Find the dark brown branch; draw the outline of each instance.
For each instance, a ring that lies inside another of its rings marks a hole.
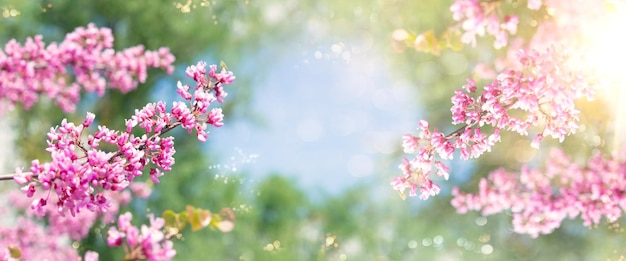
[[[0,181],[4,181],[13,180],[13,179],[16,174],[17,173],[13,173],[9,174],[0,174]],[[21,172],[24,174],[29,175],[33,174],[30,172]]]
[[[0,177],[0,181],[13,180],[13,178],[15,174],[14,173],[12,174],[1,174]]]

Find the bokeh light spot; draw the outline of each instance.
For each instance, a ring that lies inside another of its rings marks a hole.
[[[494,247],[489,244],[486,244],[482,246],[480,251],[482,252],[480,253],[487,255],[492,254],[494,249],[492,248]]]
[[[487,224],[487,218],[483,217],[477,217],[475,221],[476,225],[481,226],[483,226]]]

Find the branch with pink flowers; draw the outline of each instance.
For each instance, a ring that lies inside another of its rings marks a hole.
[[[159,177],[170,170],[174,162],[174,143],[172,137],[163,137],[164,134],[179,126],[191,133],[194,130],[199,141],[207,141],[207,126],[222,127],[223,114],[221,108],[209,108],[214,101],[222,101],[227,94],[223,89],[224,85],[230,84],[234,79],[233,73],[223,70],[218,73],[214,64],[207,73],[204,62],[200,62],[195,66],[189,67],[186,72],[188,76],[197,82],[192,95],[188,86],[178,82],[177,93],[188,102],[174,102],[170,111],[164,102],[150,103],[136,112],[131,118],[126,120],[126,129],[122,131],[109,129],[101,124],[93,134],[85,135],[86,130],[91,126],[95,118],[95,114],[89,113],[81,125],[76,125],[64,119],[59,127],[49,129],[47,150],[51,155],[52,161],[45,163],[34,160],[29,172],[22,172],[19,168],[13,179],[23,187],[22,189],[29,198],[39,189],[55,194],[58,199],[57,206],[59,213],[63,216],[67,213],[74,215],[84,209],[106,211],[111,201],[105,196],[105,191],[122,191],[148,168],[150,179],[155,183],[159,183]],[[48,195],[34,201],[32,207],[42,211],[48,203]],[[114,151],[107,151],[100,148],[103,144],[109,144],[118,149]]]
[[[172,137],[162,137],[166,133],[179,126],[196,135],[199,141],[205,142],[208,135],[207,126],[221,127],[223,116],[221,109],[209,107],[215,102],[222,102],[227,93],[223,90],[224,85],[232,83],[235,78],[232,73],[224,69],[217,73],[217,66],[211,65],[207,73],[206,63],[200,62],[186,70],[187,75],[197,83],[190,93],[190,86],[178,82],[177,93],[187,102],[175,102],[169,111],[164,102],[150,103],[126,120],[126,131],[111,130],[101,124],[93,134],[84,135],[95,120],[95,114],[89,113],[82,124],[76,125],[64,119],[61,125],[51,129],[48,135],[48,150],[53,161],[44,163],[34,160],[29,172],[17,171],[13,178],[18,184],[23,185],[21,190],[29,197],[38,196],[29,207],[39,216],[59,216],[72,218],[84,212],[107,213],[115,203],[115,199],[111,196],[124,190],[147,169],[152,183],[160,183],[159,178],[169,171],[174,163],[174,143]],[[154,257],[158,260],[169,260],[175,253],[171,248],[171,241],[156,240],[148,235],[143,235],[148,241],[142,243],[142,247],[131,251],[127,255],[145,258]],[[161,219],[152,219],[149,229],[153,235],[163,227]],[[118,148],[113,151],[107,151],[100,148],[105,143]],[[55,213],[51,213],[49,204],[54,204]],[[149,252],[157,248],[164,252]],[[147,243],[152,243],[151,248],[147,248]],[[118,244],[108,244],[114,247]]]
[[[141,45],[119,51],[112,50],[114,39],[111,30],[107,28],[98,28],[93,24],[89,24],[86,28],[80,27],[68,34],[62,42],[58,43],[52,42],[46,46],[41,35],[27,39],[23,45],[14,40],[10,40],[0,52],[0,101],[7,103],[10,108],[20,103],[27,109],[37,102],[42,94],[53,100],[65,112],[73,112],[80,98],[80,93],[82,89],[88,92],[95,92],[101,97],[107,88],[116,89],[124,93],[128,92],[136,88],[138,84],[146,81],[149,68],[160,68],[169,73],[173,72],[173,63],[175,58],[170,52],[168,48],[161,48],[156,51],[145,50]]]
[[[444,161],[452,159],[457,152],[461,159],[478,158],[498,142],[502,131],[514,132],[524,136],[532,136],[531,147],[538,148],[544,137],[552,137],[562,142],[567,136],[575,133],[579,126],[579,111],[575,102],[585,97],[589,100],[595,96],[595,91],[610,90],[614,87],[621,88],[622,77],[603,72],[599,64],[590,62],[605,41],[602,34],[595,34],[598,39],[585,39],[589,32],[598,31],[622,15],[624,5],[616,3],[601,5],[591,1],[575,5],[554,1],[528,0],[527,7],[531,10],[545,9],[547,15],[543,15],[543,21],[531,20],[536,26],[530,39],[520,39],[510,44],[506,56],[500,57],[493,63],[477,69],[479,75],[492,79],[480,89],[472,78],[461,89],[456,90],[451,100],[452,124],[460,126],[447,133],[431,128],[426,120],[419,121],[417,135],[407,134],[403,137],[403,149],[408,156],[400,165],[402,175],[393,179],[391,184],[403,198],[407,195],[426,199],[439,193],[440,187],[433,181],[434,175],[448,179],[450,169]],[[454,187],[452,204],[458,212],[479,211],[485,216],[508,211],[512,214],[514,231],[535,237],[553,232],[567,218],[581,218],[586,227],[598,224],[604,219],[614,223],[626,209],[624,184],[626,184],[626,148],[617,141],[613,153],[607,157],[596,151],[584,164],[572,160],[560,149],[554,149],[544,163],[544,171],[524,166],[518,171],[496,170],[480,180],[478,193],[465,193]],[[518,20],[500,20],[502,1],[456,0],[450,7],[454,20],[462,24],[463,35],[450,33],[450,28],[437,40],[431,31],[415,39],[415,49],[438,54],[440,47],[454,47],[452,36],[457,36],[462,43],[474,45],[476,36],[485,36],[485,30],[496,38],[495,49],[506,46],[508,37],[505,30],[514,35]],[[394,39],[409,43],[411,36],[400,29],[394,32]]]
[[[594,90],[584,82],[578,80],[577,73],[564,66],[567,62],[553,50],[549,49],[544,52],[525,50],[518,52],[519,69],[510,69],[499,74],[493,82],[484,86],[482,92],[478,93],[476,83],[472,79],[452,96],[452,124],[461,124],[461,127],[446,135],[437,129],[431,130],[427,121],[420,121],[417,136],[405,134],[403,144],[404,152],[408,154],[417,154],[410,159],[405,159],[400,166],[403,175],[392,180],[392,186],[403,195],[416,196],[419,190],[420,198],[426,199],[439,193],[439,186],[431,180],[430,174],[434,172],[447,180],[449,169],[442,161],[453,159],[454,152],[458,150],[462,159],[476,158],[489,151],[496,142],[500,141],[500,130],[512,131],[527,136],[533,127],[539,129],[532,142],[532,147],[538,147],[541,140],[548,135],[561,141],[568,135],[574,133],[578,126],[578,110],[573,102],[583,97],[591,98]]]
[[[111,247],[120,247],[124,249],[125,255],[122,260],[171,260],[176,254],[176,250],[173,249],[173,244],[172,239],[180,236],[180,231],[189,223],[192,230],[196,231],[205,227],[210,227],[225,232],[231,231],[234,226],[234,213],[228,208],[223,209],[219,214],[210,213],[210,211],[187,206],[185,211],[178,213],[171,211],[166,211],[162,218],[149,215],[150,225],[143,225],[139,228],[131,224],[132,215],[129,211],[119,216],[116,227],[110,227],[107,234],[107,244]]]
[[[22,196],[11,195],[15,211],[22,211],[26,216],[18,220],[18,224],[10,228],[0,228],[0,259],[36,259],[43,253],[53,249],[66,249],[48,258],[53,260],[76,259],[76,250],[57,244],[55,237],[68,235],[75,240],[81,240],[98,219],[107,224],[114,220],[120,206],[128,203],[131,198],[128,188],[138,197],[148,197],[150,189],[137,178],[147,173],[151,183],[159,183],[162,176],[170,170],[175,161],[174,139],[165,135],[179,126],[195,135],[201,143],[207,140],[210,126],[219,127],[223,125],[222,109],[215,103],[222,103],[227,95],[224,87],[236,80],[231,71],[203,62],[186,68],[186,75],[196,83],[192,86],[178,82],[176,92],[183,99],[169,106],[163,101],[147,104],[125,120],[126,130],[114,130],[102,125],[94,126],[95,114],[88,112],[83,123],[75,124],[64,119],[59,126],[50,129],[47,135],[47,151],[51,156],[49,163],[33,160],[27,172],[18,167],[16,173],[0,176],[0,180],[13,180],[21,186]],[[145,51],[141,45],[118,52],[113,50],[113,38],[110,29],[96,27],[91,23],[87,28],[79,28],[67,35],[63,43],[44,45],[41,36],[27,39],[23,46],[12,39],[0,53],[0,100],[11,106],[21,104],[26,110],[36,103],[41,95],[46,95],[66,112],[74,111],[79,100],[81,89],[103,95],[106,87],[124,92],[130,91],[146,80],[148,67],[157,67],[172,73],[174,58],[165,47],[156,52]],[[225,232],[233,229],[234,215],[228,208],[217,214],[189,205],[184,213],[165,212],[163,218],[151,217],[151,224],[140,229],[130,226],[130,213],[120,215],[117,228],[109,229],[109,246],[116,247],[122,238],[126,238],[126,260],[169,260],[175,255],[170,238],[178,235],[185,224],[190,223],[194,231],[209,226]],[[23,226],[33,226],[33,238],[19,238],[28,234]],[[97,253],[87,251],[84,260],[98,260]],[[36,220],[46,218],[46,226]],[[40,240],[51,240],[54,245]]]
[[[599,224],[603,217],[609,222],[614,222],[621,217],[626,208],[626,190],[624,186],[626,182],[626,153],[620,156],[616,153],[607,158],[598,153],[589,158],[585,165],[580,165],[573,161],[561,150],[555,149],[545,161],[546,165],[543,170],[532,168],[524,165],[518,173],[500,169],[491,172],[488,177],[480,180],[478,192],[474,194],[461,192],[458,188],[454,188],[452,204],[460,214],[470,211],[481,211],[482,215],[487,216],[511,210],[513,227],[516,233],[530,234],[533,238],[541,234],[548,234],[560,226],[563,220],[581,217],[586,228]]]
[[[501,0],[456,0],[449,8],[452,14],[452,18],[456,22],[437,36],[433,30],[429,30],[418,34],[411,33],[404,29],[396,29],[392,35],[396,49],[401,50],[407,48],[414,48],[419,51],[431,53],[437,55],[444,49],[449,48],[455,50],[459,50],[463,48],[463,44],[468,44],[475,48],[477,41],[477,37],[494,36],[493,48],[498,49],[506,47],[509,43],[509,37],[517,33],[519,22],[518,16],[514,14],[505,14],[502,8],[502,4],[507,1]],[[542,6],[542,0],[529,0],[526,7],[531,10],[539,10]]]

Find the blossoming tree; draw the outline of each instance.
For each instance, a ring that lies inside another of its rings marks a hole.
[[[434,176],[439,176],[446,180],[456,172],[445,163],[457,156],[464,160],[480,157],[499,142],[504,131],[530,137],[532,148],[541,149],[543,139],[549,137],[562,142],[579,129],[581,106],[593,99],[607,99],[606,95],[623,97],[623,70],[611,61],[620,57],[625,41],[614,32],[626,10],[624,1],[578,1],[574,3],[548,0],[508,1],[457,0],[449,7],[455,23],[438,36],[432,31],[414,35],[401,29],[394,32],[394,40],[412,46],[418,50],[437,54],[444,48],[460,49],[465,45],[476,46],[478,37],[492,36],[494,49],[507,48],[503,56],[489,64],[482,64],[476,68],[476,77],[472,78],[452,95],[451,123],[458,126],[447,134],[433,127],[425,120],[419,121],[417,134],[406,134],[403,138],[404,152],[410,155],[400,166],[402,174],[390,183],[401,195],[418,196],[423,200],[440,193],[440,186],[433,181]],[[523,165],[519,171],[497,169],[481,180],[477,193],[466,193],[454,187],[452,204],[460,214],[476,209],[486,216],[509,210],[513,215],[514,231],[536,237],[541,234],[547,234],[559,227],[564,219],[581,217],[585,226],[597,225],[603,217],[609,222],[616,221],[626,209],[626,145],[619,137],[626,107],[616,105],[614,131],[605,135],[613,136],[613,144],[604,155],[597,150],[586,161],[576,161],[557,148],[543,162],[543,167]],[[520,23],[531,25],[530,36],[515,38]],[[523,19],[514,12],[524,13]]]
[[[200,62],[187,68],[184,73],[196,83],[191,87],[178,81],[176,92],[182,99],[173,103],[169,109],[165,102],[150,103],[139,109],[125,121],[126,130],[114,130],[100,124],[95,128],[96,114],[88,112],[82,124],[75,124],[64,119],[59,126],[50,128],[47,137],[47,150],[52,159],[47,163],[35,159],[27,170],[18,168],[15,174],[3,175],[0,180],[13,180],[21,186],[21,194],[9,195],[14,210],[24,213],[12,226],[0,228],[0,260],[39,260],[45,258],[50,260],[77,259],[76,249],[60,239],[67,237],[77,241],[83,239],[98,219],[107,224],[117,221],[117,226],[109,227],[107,241],[109,247],[123,247],[126,260],[169,260],[176,254],[171,240],[188,224],[195,230],[210,226],[223,231],[232,231],[234,218],[232,211],[225,209],[218,213],[189,206],[182,212],[166,211],[162,217],[150,216],[150,224],[137,227],[131,224],[132,213],[119,214],[119,206],[127,204],[133,197],[146,198],[151,192],[143,175],[147,173],[149,182],[156,184],[175,162],[174,138],[165,136],[171,130],[180,127],[195,135],[201,143],[207,140],[209,126],[218,127],[223,125],[221,108],[214,106],[215,102],[222,103],[227,94],[223,88],[236,78],[227,69]],[[112,49],[114,40],[110,29],[89,25],[68,34],[61,43],[45,44],[41,36],[27,39],[23,45],[14,40],[9,41],[0,52],[0,99],[7,110],[19,105],[28,109],[44,95],[53,100],[66,113],[74,112],[82,90],[102,96],[108,88],[123,92],[130,92],[147,79],[147,68],[160,68],[172,74],[174,57],[166,47],[152,52],[138,46],[119,51]],[[98,253],[87,251],[84,260],[98,260]]]

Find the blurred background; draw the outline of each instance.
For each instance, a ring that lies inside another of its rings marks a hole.
[[[172,101],[177,80],[189,83],[184,74],[185,67],[200,60],[217,64],[223,60],[238,79],[226,90],[230,93],[225,104],[225,126],[213,130],[204,144],[183,132],[176,132],[176,163],[171,173],[166,174],[149,199],[134,201],[129,208],[139,217],[169,209],[181,209],[187,204],[217,211],[223,207],[233,208],[237,217],[235,231],[225,234],[213,231],[185,232],[183,242],[175,242],[178,260],[616,260],[626,255],[622,241],[624,234],[618,223],[600,225],[592,229],[584,228],[580,220],[568,221],[554,233],[536,239],[512,233],[510,217],[506,215],[483,217],[476,213],[458,215],[449,203],[451,186],[461,186],[464,191],[476,191],[478,179],[499,166],[518,170],[521,164],[539,162],[549,149],[531,150],[529,138],[505,134],[502,142],[478,160],[451,163],[451,181],[440,180],[442,194],[425,202],[415,197],[402,201],[388,183],[400,172],[402,134],[415,132],[418,120],[425,118],[440,129],[453,130],[450,120],[450,96],[471,76],[477,63],[491,61],[501,54],[491,49],[492,39],[479,40],[477,48],[466,48],[459,52],[445,50],[438,56],[421,53],[392,41],[392,32],[399,28],[418,33],[432,29],[439,33],[452,23],[449,7],[452,1],[378,0],[205,0],[129,1],[125,0],[49,1],[0,0],[0,43],[42,33],[46,42],[61,41],[66,33],[90,22],[113,30],[117,50],[141,44],[152,50],[166,45],[176,57],[176,71],[172,76],[152,70],[148,82],[126,95],[109,91],[103,99],[85,93],[77,113],[66,115],[46,101],[27,111],[18,110],[4,115],[0,142],[13,148],[3,155],[5,172],[23,166],[33,158],[45,159],[45,133],[64,118],[81,122],[87,110],[96,113],[98,122],[119,129],[136,108],[157,100]],[[601,101],[583,105],[584,130],[560,145],[581,157],[605,148],[602,135],[609,132],[609,114]],[[76,246],[82,251],[89,249],[106,249],[102,226],[93,230],[89,238]],[[531,34],[533,13],[525,13],[521,7],[521,35]],[[121,252],[101,251],[101,260],[120,258]],[[13,184],[2,184],[4,189],[16,189]]]

